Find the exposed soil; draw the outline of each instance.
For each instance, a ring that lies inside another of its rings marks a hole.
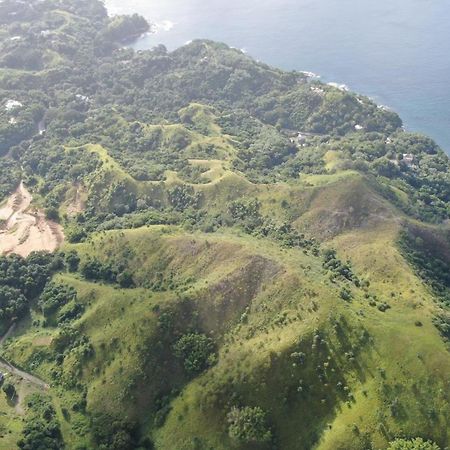
[[[6,204],[0,208],[0,254],[9,254],[14,253],[25,257],[34,251],[47,251],[51,252],[57,249],[62,242],[64,238],[62,227],[58,224],[47,219],[42,211],[31,207],[32,196],[21,182],[15,193],[11,195]]]
[[[85,195],[85,192],[83,188],[80,184],[76,184],[75,187],[75,192],[74,196],[72,200],[69,204],[67,208],[67,215],[70,217],[74,217],[78,214],[84,211],[85,207],[85,203],[83,199]]]

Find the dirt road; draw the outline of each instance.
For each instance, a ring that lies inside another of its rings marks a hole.
[[[0,357],[0,371],[4,373],[4,374],[8,373],[21,378],[26,381],[35,386],[41,389],[48,390],[50,386],[46,383],[37,377],[21,370],[12,365],[4,359]]]
[[[21,378],[26,381],[38,388],[47,390],[50,386],[35,376],[21,370],[17,368],[11,364],[6,360],[0,356],[0,371],[5,375],[8,373]],[[13,323],[4,335],[0,337],[0,347],[5,342],[12,333],[16,327],[16,323]]]

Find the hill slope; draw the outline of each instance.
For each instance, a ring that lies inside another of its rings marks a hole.
[[[2,367],[8,369],[0,406],[0,446],[30,448],[37,443],[51,449],[263,449],[348,450],[387,449],[394,439],[420,437],[434,441],[443,449],[450,445],[449,260],[450,163],[446,155],[428,138],[403,131],[399,117],[362,96],[313,81],[301,73],[287,73],[255,61],[239,51],[211,41],[196,41],[169,54],[163,46],[142,53],[120,47],[123,40],[150,26],[137,16],[109,19],[101,2],[76,0],[22,2],[11,0],[0,3],[0,200],[8,207],[19,184],[32,191],[32,203],[24,213],[32,220],[33,210],[64,229],[65,241],[54,254],[24,252],[24,257],[0,255],[0,313]],[[17,230],[0,221],[1,237],[6,242]],[[22,381],[8,363],[37,377]]]

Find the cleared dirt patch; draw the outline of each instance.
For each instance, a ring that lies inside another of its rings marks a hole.
[[[32,196],[21,182],[15,193],[11,195],[6,204],[0,208],[0,254],[9,254],[14,253],[25,257],[34,251],[47,251],[51,252],[55,251],[64,239],[62,227],[58,224],[47,219],[42,211],[35,209],[31,207]]]
[[[85,207],[85,203],[86,193],[82,185],[81,186],[78,182],[74,187],[71,193],[71,198],[69,203],[67,207],[67,215],[70,217],[74,217],[78,214],[84,211]]]

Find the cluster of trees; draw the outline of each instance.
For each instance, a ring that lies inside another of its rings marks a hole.
[[[272,433],[267,422],[267,416],[263,409],[259,407],[251,407],[247,406],[241,408],[237,407],[233,407],[227,415],[228,429],[228,433],[231,438],[241,444],[254,444],[269,443],[272,439]]]
[[[337,256],[337,252],[333,249],[326,249],[323,253],[323,260],[324,258],[323,267],[332,272],[332,279],[338,279],[345,280],[349,281],[353,283],[358,287],[360,286],[360,282],[358,278],[354,273],[352,269],[350,261],[343,263]]]
[[[169,190],[169,201],[171,206],[177,211],[184,211],[189,208],[198,208],[201,200],[201,194],[195,192],[191,186],[179,185]]]
[[[6,396],[8,400],[12,400],[15,398],[16,394],[16,390],[14,384],[8,381],[4,381],[2,385],[2,389]]]
[[[117,283],[124,288],[129,288],[134,286],[134,282],[131,273],[127,270],[125,262],[122,264],[114,265],[110,263],[105,263],[96,258],[89,258],[81,264],[80,271],[83,276],[88,280],[97,281],[103,281],[109,283]]]
[[[55,319],[57,324],[62,324],[74,319],[80,315],[84,308],[77,300],[77,294],[73,287],[60,283],[50,282],[51,278],[56,272],[66,269],[73,272],[78,270],[80,259],[76,251],[70,251],[66,253],[52,254],[44,252],[33,252],[26,258],[16,255],[0,256],[0,325],[3,330],[14,320],[18,319],[25,315],[29,309],[31,303],[36,299],[39,308],[47,319]],[[122,277],[118,277],[123,284]]]
[[[450,246],[450,241],[448,236],[443,236],[423,228],[410,226],[410,227],[402,231],[399,237],[398,244],[404,256],[416,270],[417,274],[431,287],[443,305],[450,308],[450,261],[447,253]]]
[[[179,177],[184,181],[188,183],[196,184],[200,184],[207,183],[208,179],[201,176],[209,169],[198,166],[194,166],[187,164],[178,171]]]
[[[405,439],[397,439],[390,443],[387,450],[440,450],[438,445],[430,441],[421,438]]]
[[[44,316],[48,317],[55,313],[61,306],[65,305],[71,301],[75,300],[77,295],[76,290],[71,286],[64,284],[60,283],[50,282],[46,286],[39,298],[38,305]]]
[[[53,273],[61,267],[62,262],[59,257],[41,252],[31,253],[26,259],[16,255],[4,256],[0,256],[0,324],[4,327],[8,325],[12,320],[22,317],[28,310],[29,306],[29,302],[38,297],[41,293]]]
[[[111,214],[98,224],[96,222],[93,227],[99,231],[117,229],[127,229],[138,228],[147,225],[154,225],[158,224],[163,225],[181,224],[183,216],[175,211],[160,211],[150,208],[143,212],[138,212],[124,215],[121,218]]]
[[[139,424],[134,422],[128,421],[123,418],[120,419],[105,413],[96,413],[92,419],[92,427],[94,439],[99,449],[104,450],[132,450],[136,448],[152,449],[151,441],[146,440],[140,440],[139,435]]]
[[[268,217],[263,216],[260,211],[261,203],[256,199],[243,199],[229,203],[228,210],[229,217],[225,217],[222,221],[223,224],[233,225],[234,224],[242,227],[244,231],[255,236],[266,237],[276,240],[284,247],[310,249],[315,256],[319,256],[319,248],[317,242],[312,238],[307,238],[304,234],[297,232],[289,222],[278,223]]]
[[[4,155],[13,147],[31,138],[37,131],[37,124],[44,113],[47,99],[46,95],[34,90],[25,93],[22,89],[14,89],[13,91],[5,89],[0,85],[0,96],[4,98],[6,102],[2,102],[0,106],[0,156]],[[8,102],[15,102],[17,103],[8,105]]]
[[[250,178],[256,180],[262,176],[269,176],[275,167],[281,166],[291,159],[297,152],[297,148],[287,137],[283,135],[273,127],[260,125],[253,132],[249,140],[240,147],[237,155],[238,159],[233,162],[234,167],[248,174]]]
[[[18,447],[23,450],[60,450],[65,447],[55,409],[51,401],[50,397],[40,393],[33,393],[26,399],[27,413],[21,439],[18,442]]]
[[[401,232],[398,240],[398,244],[401,251],[406,260],[412,265],[418,275],[431,289],[443,307],[443,309],[433,318],[433,322],[445,341],[450,341],[450,261],[448,257],[450,245],[449,236],[445,234],[439,235],[437,231],[415,226],[410,226]]]
[[[72,149],[66,151],[63,147],[59,146],[48,148],[46,140],[41,140],[32,144],[26,151],[20,159],[25,172],[44,178],[44,182],[39,186],[39,192],[45,199],[45,206],[50,207],[58,207],[65,199],[66,192],[68,187],[83,180],[86,176],[96,170],[100,163],[97,156],[89,153],[83,149]],[[33,183],[33,177],[27,181],[29,185]]]
[[[26,3],[19,0],[3,0],[0,5],[0,24],[8,25],[15,24],[22,22],[29,22],[38,23],[46,18],[46,14],[55,9],[55,4],[62,10],[84,17],[94,20],[102,19],[107,17],[107,12],[102,2],[93,2],[89,0],[78,0],[75,2],[72,0],[59,0],[57,3],[53,2],[43,2],[39,0],[30,0]]]
[[[175,356],[183,361],[184,368],[189,375],[197,375],[215,363],[216,356],[214,343],[212,339],[203,334],[194,333],[190,333],[182,336],[173,346]]]
[[[115,42],[126,43],[132,41],[141,35],[149,31],[150,29],[150,25],[145,18],[137,14],[130,15],[122,15],[113,17],[109,22],[105,29],[101,31],[97,39],[106,43]]]
[[[433,318],[433,322],[436,327],[439,331],[444,339],[448,342],[450,342],[450,312],[448,309],[441,312],[441,313],[437,315]]]
[[[16,161],[10,159],[4,158],[0,158],[0,202],[8,195],[16,189],[20,182],[21,178],[21,171],[19,166]]]

